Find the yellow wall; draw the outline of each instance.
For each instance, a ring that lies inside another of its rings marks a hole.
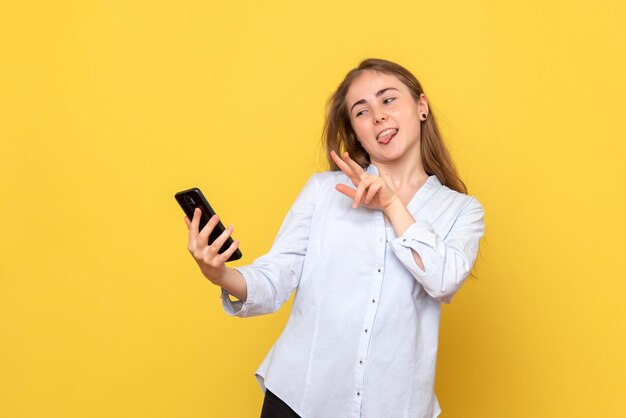
[[[257,417],[263,397],[252,374],[287,320],[288,305],[275,315],[249,319],[229,318],[221,310],[218,290],[202,277],[186,249],[186,227],[172,194],[188,186],[200,186],[226,221],[234,224],[247,263],[268,249],[289,205],[310,174],[322,168],[319,143],[324,103],[345,72],[367,56],[396,60],[415,72],[427,91],[464,179],[486,208],[487,231],[477,272],[450,306],[444,307],[436,388],[446,417],[626,417],[624,402],[626,363],[625,183],[626,11],[623,1],[521,2],[439,2],[323,1],[319,2],[83,1],[44,2],[31,0],[0,3],[0,417]]]

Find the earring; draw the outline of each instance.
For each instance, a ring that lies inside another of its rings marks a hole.
[[[426,118],[428,116],[424,113],[421,114],[421,115],[424,121]]]

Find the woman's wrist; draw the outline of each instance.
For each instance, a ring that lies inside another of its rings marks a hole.
[[[390,204],[386,206],[383,210],[384,214],[389,218],[396,217],[404,212],[408,212],[404,204],[398,196],[394,196]]]
[[[231,268],[227,267],[223,275],[217,280],[212,282],[216,285],[224,289],[229,293],[237,298],[242,301],[245,301],[247,297],[247,285],[245,280],[242,274],[238,270]]]
[[[394,229],[396,236],[401,236],[411,225],[415,223],[415,220],[404,204],[400,199],[396,197],[392,203],[384,211],[385,215],[388,217]]]
[[[207,277],[211,283],[217,286],[222,287],[224,280],[224,275],[223,275],[219,277]]]

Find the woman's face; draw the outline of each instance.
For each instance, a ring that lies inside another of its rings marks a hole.
[[[346,98],[346,105],[349,113],[352,126],[360,143],[369,155],[372,162],[379,162],[388,163],[397,161],[408,155],[418,158],[419,154],[421,124],[420,114],[428,114],[428,106],[426,96],[422,94],[420,100],[416,103],[407,86],[393,75],[371,71],[365,71],[354,80],[350,86]]]

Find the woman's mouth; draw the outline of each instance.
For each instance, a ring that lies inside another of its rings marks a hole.
[[[390,129],[386,129],[378,134],[376,138],[379,143],[384,144],[388,144],[395,136],[399,130],[400,129],[394,128],[388,128]]]

